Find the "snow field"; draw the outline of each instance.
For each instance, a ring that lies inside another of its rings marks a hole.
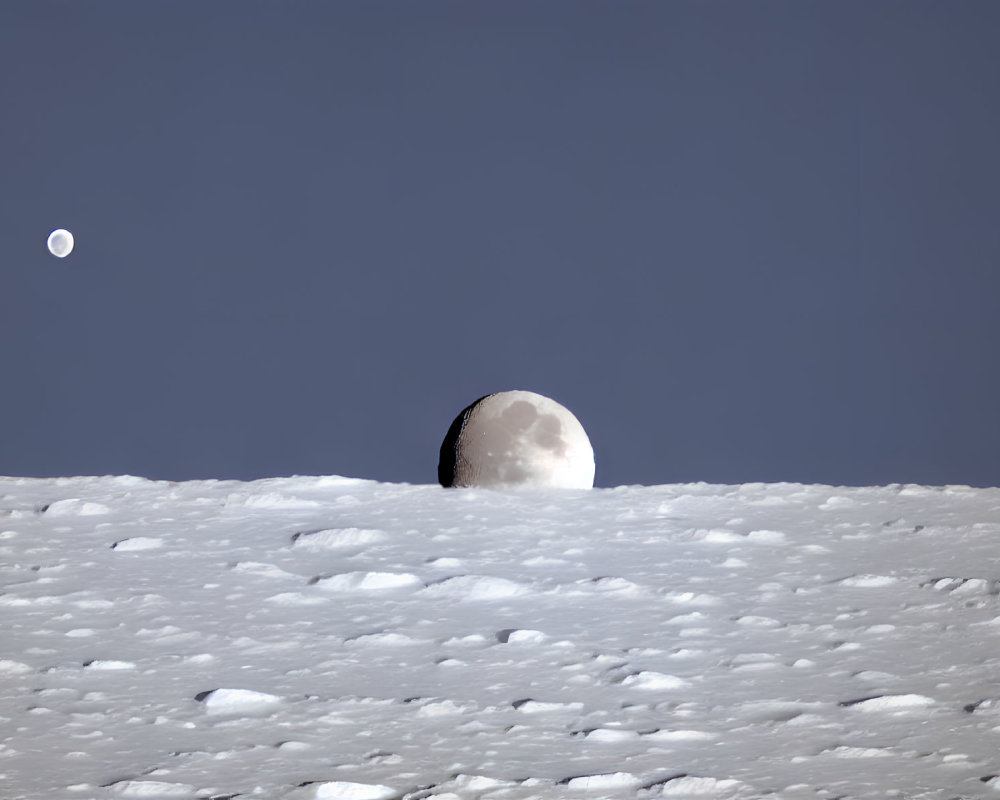
[[[692,485],[511,493],[386,484],[332,477],[174,483],[107,477],[45,480],[0,478],[0,784],[4,798],[339,798],[343,800],[585,798],[937,798],[997,796],[1000,754],[1000,490],[902,486],[851,489],[787,484]]]

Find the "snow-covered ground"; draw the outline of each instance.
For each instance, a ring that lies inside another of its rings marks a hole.
[[[62,479],[0,479],[0,796],[6,799],[278,797],[283,799],[476,798],[973,798],[1000,795],[1000,490],[904,486],[853,489],[788,484],[721,486],[703,484],[508,493],[378,483],[334,477],[175,483],[106,477]]]

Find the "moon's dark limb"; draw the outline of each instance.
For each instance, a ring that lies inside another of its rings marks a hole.
[[[469,416],[473,409],[482,401],[492,395],[487,395],[479,398],[460,412],[449,428],[440,448],[438,471],[438,479],[440,484],[445,487],[450,487],[454,485],[459,448],[459,441]]]

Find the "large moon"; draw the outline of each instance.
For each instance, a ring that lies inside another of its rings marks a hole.
[[[59,228],[52,231],[49,235],[47,241],[47,246],[50,253],[56,257],[63,258],[67,256],[72,252],[74,245],[74,238],[72,233],[65,229]]]
[[[595,470],[593,449],[584,428],[570,411],[552,399],[529,391],[515,390],[484,396],[463,410],[453,422],[441,446],[438,475],[441,486],[502,488],[513,487],[557,488],[592,488]]]

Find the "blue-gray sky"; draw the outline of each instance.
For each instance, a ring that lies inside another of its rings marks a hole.
[[[596,447],[597,483],[791,481],[860,484],[902,482],[1000,485],[1000,2],[963,0],[635,2],[175,2],[10,0],[0,10],[0,365],[0,474],[34,476],[123,473],[173,479],[327,473],[434,483],[439,444],[455,414],[484,393],[521,387],[552,396],[576,412]],[[74,231],[77,249],[63,261],[48,255],[45,236],[60,225]]]

